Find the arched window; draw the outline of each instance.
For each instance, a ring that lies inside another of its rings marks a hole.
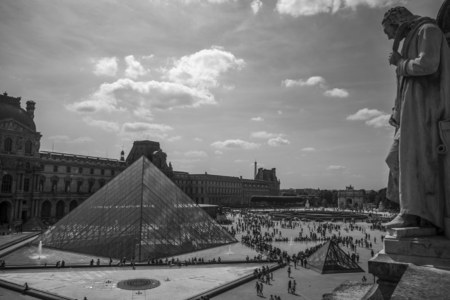
[[[25,143],[25,154],[31,155],[32,153],[32,142],[28,140]]]
[[[11,214],[11,204],[8,202],[5,201],[0,204],[0,224],[4,224],[9,223]]]
[[[44,218],[50,218],[51,216],[51,203],[48,201],[46,201],[42,203],[41,212],[41,217]]]
[[[70,202],[69,211],[71,211],[76,208],[78,204],[77,204],[76,200],[73,200]]]
[[[2,179],[2,183],[1,192],[4,193],[11,193],[12,189],[12,176],[8,174],[5,174]]]
[[[57,203],[56,208],[56,218],[60,219],[61,218],[65,215],[64,214],[65,205],[64,201],[61,200]]]
[[[11,152],[12,150],[12,139],[10,138],[6,138],[4,142],[4,150],[7,152]]]

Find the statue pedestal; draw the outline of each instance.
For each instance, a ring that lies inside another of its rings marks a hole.
[[[384,240],[384,249],[368,262],[369,272],[378,278],[378,288],[385,299],[390,299],[403,277],[405,273],[413,265],[426,267],[433,270],[439,269],[450,270],[450,240],[442,236],[436,236],[436,232],[434,228],[427,228],[412,227],[408,228],[390,229]],[[428,281],[431,280],[425,276],[417,287],[432,286]],[[404,298],[394,298],[398,300]],[[450,276],[450,271],[447,272]]]

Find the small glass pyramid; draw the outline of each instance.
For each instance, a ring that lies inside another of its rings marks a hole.
[[[235,242],[237,240],[212,219],[204,210],[199,207],[163,173],[147,159],[143,156],[127,168],[43,234],[42,239],[42,244],[47,247],[105,257],[134,259],[139,261],[176,255]]]
[[[314,270],[322,274],[333,273],[361,272],[365,272],[356,262],[352,261],[350,257],[338,246],[334,240],[330,240],[323,245],[307,259],[308,265]]]

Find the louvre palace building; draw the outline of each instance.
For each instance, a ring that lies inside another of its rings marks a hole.
[[[192,174],[173,170],[172,165],[167,163],[167,155],[161,150],[159,142],[149,141],[135,141],[126,159],[123,150],[118,159],[114,159],[40,150],[40,142],[42,135],[37,129],[34,121],[35,101],[26,101],[25,110],[21,106],[21,98],[9,96],[5,93],[0,96],[0,231],[6,228],[19,229],[30,219],[37,219],[49,224],[53,224],[74,209],[140,157],[145,156],[169,178],[197,204],[209,204],[225,206],[245,207],[250,205],[252,196],[265,195],[279,195],[280,182],[277,178],[275,169],[258,169],[255,162],[255,175],[253,179],[207,174]]]

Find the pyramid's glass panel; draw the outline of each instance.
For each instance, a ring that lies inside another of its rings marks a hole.
[[[321,273],[329,273],[352,272],[365,272],[361,268],[356,262],[352,261],[350,257],[333,241],[329,241],[320,248],[308,258],[308,262],[311,267],[317,271]]]
[[[68,215],[53,226],[43,235],[42,242],[44,246],[101,256],[118,258],[127,257],[141,261],[150,258],[156,258],[170,256],[235,242],[237,241],[210,217],[204,210],[200,208],[154,165],[143,156],[84,202]]]

